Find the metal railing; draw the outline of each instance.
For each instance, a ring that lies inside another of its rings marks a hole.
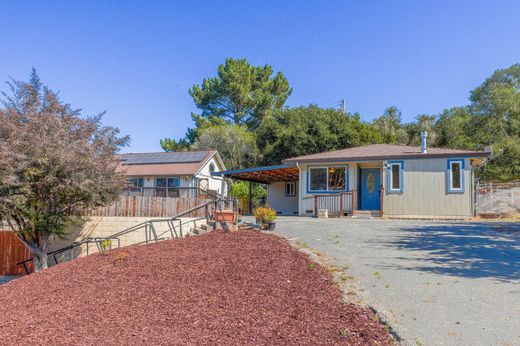
[[[319,209],[328,209],[329,215],[338,217],[354,213],[354,206],[355,190],[345,191],[345,192],[325,194],[317,194],[307,197],[303,197],[302,201],[304,210],[311,210],[314,216],[317,216]]]
[[[168,240],[169,239],[183,238],[185,234],[183,230],[183,226],[193,223],[195,229],[197,221],[205,220],[208,225],[210,221],[214,221],[213,230],[217,225],[217,220],[213,220],[213,211],[222,213],[226,206],[231,208],[236,214],[238,205],[235,199],[227,199],[213,192],[207,191],[202,191],[208,195],[212,200],[177,214],[169,218],[156,218],[145,221],[116,233],[106,237],[90,237],[78,242],[73,242],[69,245],[46,254],[53,257],[55,264],[59,263],[57,255],[70,250],[69,260],[74,258],[74,249],[86,244],[87,248],[86,255],[89,255],[89,248],[88,244],[95,243],[99,252],[106,250],[102,243],[108,240],[110,250],[112,247],[112,241],[116,241],[118,249],[120,246],[120,238],[130,233],[144,230],[145,240],[140,242],[135,243],[132,245],[146,244],[152,241]],[[202,208],[206,209],[203,217],[188,220],[182,220],[181,218]],[[164,222],[168,225],[167,229],[161,233],[158,233],[155,224]],[[29,274],[29,267],[26,265],[34,259],[30,258],[17,263],[17,265],[23,265],[27,274]],[[224,217],[223,222],[226,230],[229,226]]]

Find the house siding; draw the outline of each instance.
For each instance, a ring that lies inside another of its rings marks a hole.
[[[215,158],[215,155],[209,160],[205,164],[196,175],[196,178],[201,179],[208,179],[209,185],[209,189],[216,191],[224,195],[228,194],[227,193],[227,189],[223,183],[222,177],[218,176],[211,176],[209,169],[211,163],[215,164],[215,172],[224,170],[224,167],[221,166]]]
[[[285,196],[285,182],[277,182],[269,185],[268,188],[267,203],[278,213],[282,215],[293,215],[298,214],[298,199],[299,189],[298,182],[295,183],[296,192],[295,196]]]
[[[348,188],[349,192],[352,188],[356,188],[358,176],[357,171],[357,162],[323,162],[325,163],[307,164],[299,164],[299,192],[300,199],[299,208],[299,215],[303,216],[308,215],[312,215],[314,211],[314,195],[321,194],[317,193],[308,192],[308,167],[339,166],[348,166]],[[357,201],[355,201],[355,208],[357,208]]]
[[[387,169],[383,169],[383,183],[385,187],[384,202],[384,215],[391,217],[430,218],[468,218],[472,216],[472,205],[471,166],[469,158],[464,159],[464,193],[449,193],[447,187],[448,178],[447,173],[447,158],[440,158],[436,159],[416,159],[404,160],[403,193],[389,193],[387,174]],[[389,162],[385,161],[385,165]]]

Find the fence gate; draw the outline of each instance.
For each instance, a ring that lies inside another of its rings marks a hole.
[[[482,214],[494,214],[506,216],[520,215],[520,183],[510,183],[500,184],[486,183],[488,184],[477,183],[475,191],[475,210],[477,215]]]
[[[25,274],[23,266],[18,266],[15,264],[31,257],[31,253],[23,243],[16,237],[15,233],[9,230],[0,230],[0,276],[5,275],[21,275]]]

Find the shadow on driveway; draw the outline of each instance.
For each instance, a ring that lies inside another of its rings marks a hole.
[[[508,282],[520,280],[520,224],[516,223],[454,223],[452,224],[432,224],[407,228],[400,228],[404,235],[400,234],[391,240],[383,243],[387,246],[392,246],[402,250],[409,250],[423,252],[423,256],[415,259],[424,264],[404,269],[426,271],[442,274],[470,278],[489,278]]]

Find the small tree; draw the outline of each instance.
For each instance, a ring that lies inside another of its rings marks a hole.
[[[102,114],[86,118],[80,118],[80,111],[60,101],[57,94],[42,84],[33,68],[29,83],[12,80],[8,84],[13,95],[4,94],[3,108],[0,108],[0,220],[7,222],[19,238],[32,252],[35,271],[47,268],[47,252],[50,239],[54,236],[63,237],[66,233],[66,227],[86,208],[102,206],[107,204],[117,197],[124,182],[124,177],[118,173],[119,162],[115,154],[130,141],[127,136],[120,136],[118,128],[102,126],[101,122]]]
[[[259,154],[254,133],[250,132],[243,126],[228,124],[218,126],[214,126],[201,129],[197,139],[191,148],[198,150],[218,150],[224,161],[227,169],[238,169],[250,166],[254,164],[258,158]]]

